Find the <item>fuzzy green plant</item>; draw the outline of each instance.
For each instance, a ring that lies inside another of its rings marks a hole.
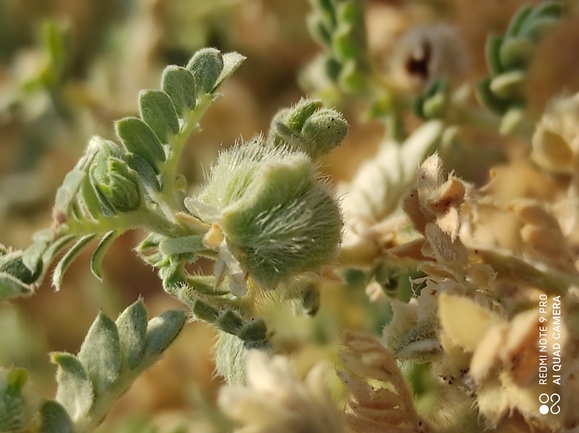
[[[127,117],[116,122],[117,143],[96,136],[91,139],[83,157],[67,175],[56,194],[52,227],[35,234],[31,246],[22,252],[3,248],[0,257],[0,301],[33,294],[52,262],[56,262],[51,282],[58,291],[68,268],[81,252],[98,240],[89,264],[94,275],[102,281],[101,262],[111,244],[126,231],[141,228],[150,233],[136,250],[145,261],[157,269],[166,291],[185,303],[192,318],[212,323],[241,349],[241,358],[249,347],[267,347],[271,333],[255,304],[260,292],[286,287],[303,274],[320,271],[335,261],[342,232],[342,216],[331,186],[319,173],[316,159],[340,144],[349,128],[341,114],[317,101],[304,100],[276,116],[267,140],[262,134],[222,151],[207,175],[206,184],[198,194],[180,200],[188,185],[176,169],[188,135],[199,130],[199,119],[217,97],[218,86],[246,60],[239,53],[222,53],[210,47],[196,52],[186,67],[168,66],[162,74],[161,90],[143,90],[139,95],[139,117]],[[40,412],[41,431],[90,432],[105,418],[112,404],[146,368],[153,364],[183,328],[187,315],[184,311],[169,311],[148,321],[143,301],[138,301],[122,313],[115,322],[100,313],[91,327],[77,355],[54,353],[51,360],[58,365],[56,398],[32,409],[21,392],[27,376],[18,368],[3,375],[5,408],[0,418],[1,431],[25,432],[33,409]],[[202,256],[215,260],[214,275],[191,275],[184,268]],[[225,364],[221,369],[230,378],[243,372],[241,363],[233,374],[227,374]],[[227,350],[224,362],[233,364],[233,352]]]
[[[175,340],[188,319],[206,322],[216,329],[215,361],[217,372],[227,380],[212,409],[224,428],[256,432],[347,432],[575,431],[579,418],[574,409],[578,401],[579,294],[577,200],[579,157],[578,96],[553,100],[536,128],[527,111],[527,78],[538,47],[564,15],[564,4],[552,1],[518,10],[503,37],[489,36],[486,52],[490,75],[472,91],[442,66],[456,47],[452,32],[434,26],[410,35],[406,72],[419,75],[416,86],[406,89],[374,64],[366,37],[365,4],[357,0],[313,0],[308,24],[323,53],[305,68],[302,79],[316,98],[305,98],[273,115],[268,131],[222,149],[194,191],[178,169],[188,137],[200,131],[200,119],[218,97],[220,85],[246,60],[242,55],[207,48],[197,51],[185,67],[170,65],[162,73],[160,88],[140,91],[138,116],[126,117],[115,122],[116,141],[94,136],[56,193],[51,227],[34,233],[31,245],[23,250],[0,247],[0,302],[33,295],[52,268],[51,283],[59,291],[69,268],[82,252],[91,251],[90,270],[102,282],[101,264],[113,242],[129,230],[140,229],[145,233],[134,252],[157,272],[166,293],[181,302],[185,309],[167,311],[150,319],[141,298],[124,310],[115,321],[99,312],[77,353],[52,352],[58,386],[54,399],[35,395],[25,369],[0,369],[0,433],[66,432],[88,433],[98,428],[115,402],[145,370],[152,366]],[[489,182],[476,178],[462,180],[460,169],[478,164],[481,151],[452,166],[453,151],[465,151],[459,135],[466,130],[505,141],[514,137],[530,146],[500,151],[535,163],[512,169],[518,177],[534,176],[550,188],[541,201],[536,190],[512,197],[500,189],[513,179],[499,180],[498,168]],[[350,131],[344,116],[328,104],[362,108],[363,118],[381,120],[385,130],[375,156],[362,163],[349,182],[335,189],[321,169]],[[304,360],[311,349],[316,362],[322,352],[339,365],[333,383],[326,384],[324,365]],[[312,321],[287,319],[290,304],[302,316],[321,316]],[[552,366],[552,381],[541,383],[544,362]],[[347,329],[367,327],[380,337]],[[331,349],[341,335],[345,350]]]

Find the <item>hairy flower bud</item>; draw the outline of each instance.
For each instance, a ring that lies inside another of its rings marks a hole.
[[[102,154],[97,154],[91,168],[90,175],[91,182],[96,193],[104,209],[113,214],[116,212],[128,212],[136,209],[140,206],[142,199],[142,193],[138,175],[135,171],[128,166],[125,160],[111,154],[110,149],[104,148]]]
[[[236,283],[240,281],[238,266],[264,288],[275,288],[278,284],[306,271],[319,271],[322,266],[334,260],[341,237],[342,221],[338,204],[326,182],[320,179],[310,159],[302,152],[291,152],[284,148],[273,148],[263,145],[261,137],[241,146],[236,146],[222,153],[211,173],[211,179],[202,193],[196,198],[186,199],[186,205],[193,214],[218,227],[225,236],[226,250],[220,251],[233,276]]]
[[[272,120],[268,140],[268,144],[275,147],[284,146],[307,153],[313,160],[329,153],[342,143],[348,132],[348,124],[340,113],[333,109],[324,108],[319,100],[302,99],[299,103],[289,109],[280,110]]]

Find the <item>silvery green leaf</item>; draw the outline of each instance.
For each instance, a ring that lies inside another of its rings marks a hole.
[[[30,415],[28,412],[27,403],[23,395],[22,390],[28,379],[28,372],[20,367],[6,372],[6,369],[0,369],[0,432],[5,433],[18,433],[27,431],[28,424],[30,423]]]
[[[65,235],[52,242],[48,248],[45,251],[42,258],[43,262],[47,265],[52,262],[53,259],[68,245],[77,237],[74,235]]]
[[[92,383],[96,399],[109,389],[116,381],[119,375],[120,369],[120,346],[118,330],[114,322],[100,311],[97,317],[91,326],[83,343],[77,357],[87,371],[88,375]]]
[[[262,319],[258,319],[247,322],[238,332],[237,335],[241,340],[249,342],[265,342],[267,339],[267,325]]]
[[[187,276],[187,285],[196,293],[203,295],[216,296],[222,296],[230,292],[227,290],[220,290],[216,288],[217,280],[214,275],[207,276],[201,275],[196,275],[192,276]]]
[[[183,116],[185,111],[189,111],[194,109],[196,104],[196,94],[195,81],[191,72],[185,68],[172,65],[166,68],[163,73],[161,86],[163,91],[168,94],[172,101],[178,115]]]
[[[7,299],[17,297],[25,296],[29,296],[33,293],[30,285],[24,283],[13,276],[5,272],[0,272],[0,302]]]
[[[101,239],[98,245],[94,251],[90,262],[90,266],[92,273],[96,276],[99,281],[102,281],[102,276],[100,268],[104,257],[109,248],[119,235],[119,233],[115,231],[108,231]]]
[[[222,55],[223,61],[223,68],[221,73],[216,81],[214,89],[218,88],[225,79],[226,79],[236,71],[246,59],[246,57],[236,52],[230,52]]]
[[[230,310],[225,310],[218,318],[216,324],[222,331],[232,334],[237,335],[237,334],[244,324],[242,318],[234,312]]]
[[[217,81],[221,74],[224,68],[224,61],[223,56],[220,51],[214,48],[203,48],[195,53],[189,62],[186,68],[191,71],[195,80],[196,90],[205,94],[212,93],[217,84]]]
[[[172,311],[167,311],[149,321],[147,328],[146,345],[146,353],[150,355],[157,355],[162,353],[175,339],[185,324],[186,318],[185,313],[180,310],[170,310]]]
[[[78,256],[81,252],[96,236],[95,234],[89,234],[80,238],[69,250],[61,259],[57,265],[54,271],[52,281],[53,286],[55,287],[57,291],[60,290],[63,278],[66,271],[70,265]]]
[[[511,19],[507,30],[505,36],[511,37],[518,36],[522,25],[524,24],[532,10],[532,7],[528,6],[527,7],[523,7],[519,9],[516,13]]]
[[[526,68],[531,62],[535,54],[536,48],[535,44],[530,39],[523,37],[511,38],[505,40],[502,44],[500,50],[500,63],[508,70],[519,68]]]
[[[125,159],[130,167],[137,172],[143,184],[145,191],[145,193],[150,192],[158,192],[161,190],[161,186],[155,170],[146,160],[139,155],[134,153],[130,153],[125,156]]]
[[[485,52],[487,64],[489,68],[491,76],[497,75],[503,72],[504,69],[501,63],[500,54],[500,50],[503,42],[503,38],[495,35],[490,35],[487,39],[485,47]]]
[[[350,59],[356,58],[359,48],[356,44],[352,36],[352,32],[354,31],[354,25],[347,23],[340,23],[333,33],[332,47],[337,59],[343,63]]]
[[[310,33],[319,44],[327,46],[331,46],[332,41],[332,37],[331,30],[328,25],[325,19],[319,14],[312,14],[307,17],[307,22]]]
[[[209,323],[215,323],[219,316],[219,311],[215,308],[200,300],[195,300],[193,306],[192,310],[194,315],[197,319],[205,321]]]
[[[161,252],[167,255],[171,255],[187,253],[194,253],[198,251],[206,249],[203,243],[203,235],[192,235],[188,236],[175,238],[165,238],[160,242],[159,248]]]
[[[62,352],[52,353],[52,362],[58,365],[57,377],[58,387],[56,396],[56,400],[63,405],[74,422],[84,417],[89,413],[94,401],[94,395],[93,386],[87,372],[80,361],[74,356],[68,353]]]
[[[147,330],[147,313],[142,299],[139,299],[120,314],[116,321],[116,325],[119,333],[121,360],[122,370],[129,371],[137,367],[141,361],[143,357],[145,347]]]
[[[158,171],[158,163],[164,161],[166,157],[163,147],[158,137],[148,125],[140,119],[135,117],[127,117],[116,122],[116,130],[117,134],[122,141],[128,152],[141,156],[156,171]]]
[[[492,91],[490,87],[491,83],[491,78],[487,78],[480,81],[477,86],[477,90],[476,94],[481,104],[496,114],[502,115],[508,110],[510,103],[500,98]]]
[[[532,26],[531,26],[526,29],[522,30],[521,35],[527,37],[533,41],[534,43],[539,44],[547,35],[549,33],[557,27],[560,21],[558,18],[542,18],[535,21]]]
[[[77,169],[73,169],[66,175],[62,184],[58,189],[56,195],[54,208],[55,212],[59,212],[66,216],[69,212],[69,209],[86,176],[85,172]]]
[[[331,0],[314,0],[313,3],[314,7],[322,14],[328,24],[333,28],[337,23],[336,11],[334,4]]]
[[[245,381],[245,376],[248,350],[246,342],[234,335],[219,331],[215,357],[216,370],[224,377],[228,384],[243,384]]]
[[[37,271],[39,265],[42,266],[42,257],[48,246],[48,242],[44,241],[36,241],[28,247],[24,252],[22,256],[22,261],[25,266],[33,273]]]
[[[65,408],[59,403],[53,400],[47,400],[42,405],[40,409],[41,425],[39,433],[74,433],[73,424]]]
[[[23,262],[22,251],[14,251],[0,257],[0,271],[11,275],[25,284],[32,284],[36,282],[40,276],[42,269],[40,261],[32,272]]]
[[[139,104],[140,114],[145,123],[153,130],[162,143],[168,143],[170,136],[176,135],[179,131],[179,124],[175,108],[168,94],[162,91],[156,90],[144,90],[139,93]]]
[[[506,72],[495,77],[490,81],[489,88],[496,96],[505,101],[520,100],[524,97],[525,87],[527,80],[527,72],[519,70],[513,70],[515,71]]]
[[[112,213],[107,204],[103,213],[103,205],[101,200],[98,196],[94,186],[94,182],[83,182],[80,193],[80,197],[86,211],[94,220],[98,220],[101,215],[108,216],[107,213]]]

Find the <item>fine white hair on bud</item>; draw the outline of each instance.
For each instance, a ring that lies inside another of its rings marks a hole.
[[[223,152],[212,169],[207,184],[199,196],[187,199],[184,204],[196,216],[220,229],[226,238],[219,248],[220,263],[237,265],[263,288],[275,288],[279,284],[307,271],[319,271],[323,265],[331,263],[335,259],[341,238],[342,222],[339,206],[328,183],[318,173],[315,166],[306,154],[283,147],[273,147],[265,145],[263,137],[259,136],[244,144],[235,146]],[[243,286],[242,280],[233,278],[234,287]],[[205,239],[209,244],[213,237]],[[238,269],[234,275],[241,275]],[[229,272],[230,281],[234,276]]]

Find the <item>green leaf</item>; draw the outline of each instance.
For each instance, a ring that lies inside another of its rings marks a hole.
[[[310,33],[314,38],[317,42],[324,46],[331,46],[332,42],[332,36],[331,31],[326,21],[323,17],[318,14],[312,14],[307,17],[307,22]]]
[[[236,52],[232,52],[223,54],[223,67],[222,71],[217,80],[215,84],[214,90],[218,88],[222,83],[226,79],[236,71],[246,59],[246,57]]]
[[[509,106],[509,102],[498,98],[495,94],[490,88],[491,79],[487,78],[479,82],[477,86],[477,92],[476,94],[481,104],[493,112],[500,115],[504,114],[507,110]]]
[[[534,56],[536,49],[535,44],[530,39],[523,37],[518,38],[511,38],[505,40],[500,49],[499,55],[501,64],[508,70],[512,69],[528,67]]]
[[[93,274],[100,281],[102,281],[101,266],[104,257],[109,248],[116,239],[120,234],[116,231],[108,231],[101,239],[98,245],[94,251],[90,263],[90,267]]]
[[[25,250],[22,256],[22,262],[31,273],[34,273],[38,271],[38,267],[42,265],[42,257],[48,246],[48,242],[44,241],[35,241]]]
[[[32,271],[24,264],[21,251],[17,251],[0,256],[0,271],[11,275],[25,284],[32,284],[37,282],[42,272],[42,266],[40,262],[37,264],[36,268]]]
[[[103,395],[116,381],[119,375],[120,369],[120,348],[119,335],[115,323],[100,311],[97,317],[91,326],[83,343],[77,357],[87,371],[88,375],[92,382],[95,398]]]
[[[195,253],[198,251],[207,249],[206,248],[203,243],[203,235],[190,235],[190,236],[171,238],[164,238],[159,245],[159,248],[162,253],[168,255],[174,255],[186,253]]]
[[[87,372],[80,361],[74,356],[68,353],[62,352],[56,352],[51,355],[52,362],[58,365],[57,378],[58,386],[56,400],[63,405],[74,422],[88,415],[93,404],[94,398],[93,387]]]
[[[17,297],[25,296],[29,296],[33,293],[32,289],[30,285],[24,283],[13,276],[5,272],[0,272],[0,302],[7,299]]]
[[[39,433],[74,433],[74,430],[72,422],[65,408],[59,403],[53,400],[47,400],[42,405],[40,409],[41,425]]]
[[[162,90],[170,97],[176,110],[177,115],[183,117],[184,113],[194,109],[196,105],[196,93],[195,80],[191,72],[185,68],[172,65],[166,68],[163,73],[161,83]]]
[[[0,432],[5,433],[22,433],[27,431],[31,420],[31,415],[25,398],[22,392],[22,389],[26,383],[28,378],[28,372],[20,367],[6,372],[6,369],[0,369]]]
[[[143,158],[139,155],[130,153],[125,156],[126,163],[135,171],[136,171],[144,187],[146,193],[153,194],[161,191],[161,186],[155,169]]]
[[[548,34],[556,28],[559,24],[560,20],[556,18],[542,18],[542,19],[535,21],[533,25],[521,32],[523,37],[524,36],[532,40],[536,45],[543,41]]]
[[[78,192],[86,176],[85,172],[75,168],[68,173],[65,177],[62,184],[58,189],[56,195],[54,209],[54,213],[59,213],[65,216],[69,215],[70,206],[75,199]]]
[[[494,76],[498,75],[504,71],[503,67],[500,60],[500,50],[503,42],[503,38],[495,35],[490,35],[487,39],[485,47],[485,52],[488,68],[489,66],[490,75]]]
[[[230,310],[225,310],[219,317],[216,324],[222,331],[235,335],[237,335],[240,330],[244,324],[242,318],[234,312]]]
[[[502,119],[499,131],[501,135],[506,135],[512,133],[521,123],[525,117],[525,111],[524,107],[513,105],[505,114]]]
[[[139,118],[133,117],[127,117],[116,122],[116,130],[117,134],[122,141],[128,152],[141,156],[157,173],[159,162],[165,161],[166,157],[163,147],[157,136],[149,126]]]
[[[352,37],[352,33],[353,29],[351,24],[340,24],[333,35],[333,51],[338,59],[343,63],[350,59],[355,59],[357,56],[358,47]]]
[[[197,319],[205,321],[209,323],[215,323],[219,316],[219,311],[215,308],[199,300],[195,300],[192,311],[194,315]]]
[[[180,310],[171,310],[165,312],[158,316],[150,320],[147,327],[146,346],[145,350],[148,355],[159,355],[173,342],[183,327],[186,320],[185,313]]]
[[[45,251],[42,258],[43,262],[46,266],[53,261],[54,258],[68,245],[74,240],[76,239],[76,235],[65,235],[52,242],[48,248]]]
[[[548,1],[540,4],[534,8],[527,21],[527,22],[531,22],[537,19],[548,18],[554,18],[559,19],[561,16],[563,11],[562,8],[562,1]]]
[[[504,37],[515,37],[519,34],[521,27],[528,17],[532,10],[532,7],[528,6],[519,9],[513,17],[510,22],[507,30]]]
[[[524,100],[525,90],[527,75],[526,71],[516,70],[510,72],[506,72],[495,77],[491,81],[488,88],[498,97],[507,101],[520,101]]]
[[[70,265],[78,256],[82,251],[96,236],[96,234],[89,234],[80,238],[70,249],[62,258],[57,265],[54,271],[52,281],[53,286],[55,287],[57,291],[60,290],[63,278],[66,271]]]
[[[168,94],[162,91],[156,90],[144,90],[139,93],[139,104],[140,114],[145,123],[153,130],[162,143],[169,143],[169,137],[176,135],[179,131],[179,124],[175,108]]]
[[[252,342],[261,342],[267,340],[267,326],[262,319],[256,319],[258,320],[253,320],[247,323],[238,331],[237,336],[241,339],[245,341]]]
[[[120,344],[121,364],[123,371],[130,371],[137,367],[141,361],[143,357],[147,335],[147,312],[142,299],[139,299],[120,314],[116,321],[116,325],[118,330]]]
[[[313,0],[312,2],[314,7],[323,15],[325,19],[333,28],[337,23],[336,12],[332,0]]]
[[[86,212],[93,220],[98,220],[103,216],[112,216],[114,212],[107,203],[103,203],[103,199],[100,197],[100,193],[94,182],[83,182],[80,193],[80,198]],[[95,169],[94,167],[91,172]]]
[[[195,292],[199,294],[213,296],[222,296],[230,292],[227,290],[220,290],[216,289],[216,279],[214,275],[205,276],[203,275],[196,275],[192,276],[188,276],[186,281],[188,286]]]
[[[192,72],[195,80],[196,90],[207,94],[212,92],[216,86],[224,68],[224,60],[220,51],[214,48],[203,48],[195,53],[186,68]]]

